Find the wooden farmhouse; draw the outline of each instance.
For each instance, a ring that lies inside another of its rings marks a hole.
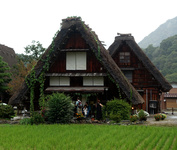
[[[175,110],[177,110],[177,83],[174,82],[172,83],[171,84],[173,88],[168,92],[164,93],[163,92],[161,96],[162,104],[162,109]]]
[[[91,105],[95,103],[98,97],[104,105],[108,99],[109,100],[116,98],[126,99],[130,104],[136,105],[140,105],[144,103],[144,99],[142,97],[138,92],[131,84],[124,75],[109,53],[104,47],[98,37],[93,30],[87,26],[80,18],[68,18],[62,20],[61,30],[57,34],[52,43],[45,52],[34,68],[28,76],[28,82],[30,82],[32,75],[35,79],[39,79],[41,80],[36,80],[34,88],[34,103],[35,109],[39,109],[38,101],[42,91],[45,94],[50,94],[54,92],[61,92],[67,94],[69,94],[72,98],[74,102],[79,95],[82,100],[83,105],[87,101]],[[26,82],[24,82],[20,90],[11,97],[8,104],[15,105],[24,105],[29,111],[30,105],[30,89]],[[41,91],[41,81],[43,81],[44,85]]]
[[[130,35],[132,34],[117,34],[119,35],[115,37],[115,40],[112,45],[108,48],[110,54],[118,66],[132,85],[139,93],[143,98],[144,100],[144,104],[139,106],[139,108],[141,108],[151,113],[157,113],[160,109],[161,108],[160,103],[160,96],[162,92],[168,92],[172,87],[166,80],[159,71],[152,63],[138,45],[135,41],[133,36]]]

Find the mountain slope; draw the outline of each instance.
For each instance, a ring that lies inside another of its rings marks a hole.
[[[177,17],[175,17],[175,18],[167,20],[164,24],[160,25],[156,30],[152,32],[141,41],[138,43],[141,48],[146,48],[151,44],[155,47],[160,46],[161,41],[169,37],[177,34]]]
[[[177,47],[177,35],[175,35],[170,37],[169,37],[161,42],[159,47],[154,47],[151,45],[150,45],[145,49],[144,50],[146,54],[150,59],[155,66],[156,66],[169,82],[177,82]]]

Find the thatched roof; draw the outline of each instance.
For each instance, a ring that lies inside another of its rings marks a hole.
[[[152,63],[150,60],[143,51],[138,45],[135,41],[133,36],[130,35],[132,34],[117,34],[120,35],[115,37],[115,41],[113,43],[108,49],[111,56],[115,56],[113,55],[118,51],[122,44],[126,43],[131,49],[137,57],[143,64],[147,69],[159,83],[161,86],[161,91],[164,92],[168,92],[172,87],[159,71]]]
[[[50,55],[50,64],[52,64],[60,54],[63,44],[64,44],[68,34],[73,31],[78,31],[94,53],[110,75],[115,82],[122,90],[130,101],[134,104],[140,104],[144,102],[144,100],[129,82],[123,74],[107,51],[99,40],[97,35],[79,18],[68,18],[62,20],[62,26],[60,31],[57,35],[54,41],[54,49],[51,53],[52,43],[49,47],[45,52],[42,57],[42,59],[46,59],[47,55]],[[19,103],[20,100],[24,98],[28,90],[26,83],[24,83],[22,89],[12,96],[9,102],[8,103],[13,105]],[[44,62],[40,60],[39,60],[36,66],[35,67],[36,76],[37,78],[40,74],[43,68]]]
[[[7,63],[8,63],[9,67],[11,67],[12,68],[15,63],[16,65],[17,59],[16,61],[16,56],[15,51],[11,48],[4,45],[0,44],[0,56],[3,57],[3,61]]]

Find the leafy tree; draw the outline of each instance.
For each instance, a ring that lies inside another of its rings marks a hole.
[[[32,60],[34,61],[31,61],[31,63],[27,63],[25,66],[25,63],[21,60],[19,60],[17,64],[14,68],[12,72],[13,74],[12,79],[8,84],[9,87],[8,92],[12,95],[17,91],[19,90],[21,86],[24,81],[26,76],[29,72],[36,62],[37,61]]]
[[[31,55],[19,54],[17,54],[17,56],[18,62],[22,61],[23,62],[25,66],[35,60],[33,58]]]
[[[8,88],[8,85],[7,85],[11,80],[11,74],[9,72],[10,67],[9,67],[7,63],[3,61],[1,55],[0,57],[0,99],[1,97],[0,101],[2,99],[2,95],[5,93]]]
[[[26,46],[25,48],[25,52],[26,54],[30,54],[31,55],[33,59],[38,60],[39,60],[40,56],[44,53],[45,49],[44,47],[43,49],[42,43],[41,45],[39,41],[37,41],[37,42],[33,40],[31,45]]]
[[[160,47],[156,47],[156,48],[151,45],[150,45],[144,50],[146,54],[150,59],[152,62],[160,71],[167,79],[170,82],[175,82],[176,80],[174,75],[177,71],[177,39],[177,35],[173,36],[163,40],[160,44]]]
[[[177,73],[172,73],[174,74],[169,74],[164,77],[170,82],[177,82]]]

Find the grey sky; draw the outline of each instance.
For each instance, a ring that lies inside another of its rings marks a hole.
[[[0,0],[0,43],[13,48],[16,53],[24,53],[24,47],[30,44],[32,40],[38,41],[46,48],[49,46],[56,31],[60,29],[60,24],[64,18],[66,18],[69,16],[80,16],[85,23],[89,25],[96,33],[101,41],[105,41],[106,47],[107,49],[112,43],[117,33],[132,33],[137,43],[139,42],[146,36],[153,31],[160,25],[168,20],[173,18],[177,16],[177,11],[176,7],[177,1],[175,0],[86,0],[67,0],[63,1],[59,0]]]

